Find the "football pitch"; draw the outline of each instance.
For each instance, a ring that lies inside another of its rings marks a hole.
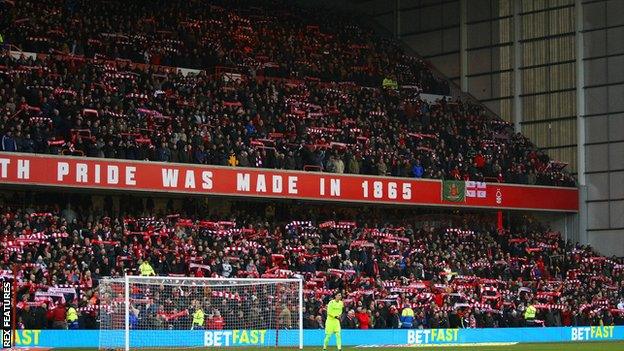
[[[546,343],[522,344],[499,346],[479,346],[463,345],[441,346],[431,346],[371,347],[344,347],[343,351],[367,350],[386,351],[404,351],[409,349],[423,351],[455,351],[459,350],[464,351],[526,351],[620,351],[624,350],[624,342],[584,342],[582,343]],[[255,347],[251,348],[247,347],[211,347],[206,349],[219,350],[246,351],[268,350],[266,351],[294,351],[299,349],[291,347],[286,348],[276,347]],[[98,349],[80,348],[55,348],[54,351],[95,351]],[[321,351],[322,347],[305,347],[303,351]],[[167,348],[149,349],[144,349],[138,348],[137,351],[160,351],[167,350]],[[327,351],[335,351],[336,347],[329,347]],[[190,349],[181,349],[172,348],[172,350],[192,350]],[[203,348],[192,348],[193,351]]]

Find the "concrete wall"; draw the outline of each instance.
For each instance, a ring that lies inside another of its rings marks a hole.
[[[459,0],[394,0],[388,1],[372,0],[370,1],[352,1],[351,3],[354,9],[365,14],[390,33],[401,38],[408,46],[414,49],[422,56],[429,60],[446,76],[459,85],[460,81],[460,25],[460,4]]]
[[[583,0],[583,63],[585,87],[584,92],[585,112],[583,117],[585,128],[585,170],[587,189],[587,235],[589,243],[604,253],[622,255],[624,251],[624,0]]]

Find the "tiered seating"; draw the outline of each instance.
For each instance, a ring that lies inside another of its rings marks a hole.
[[[447,102],[428,104],[420,100],[418,93],[448,94],[448,84],[434,77],[425,61],[406,55],[396,42],[379,37],[346,16],[325,11],[300,9],[288,2],[244,1],[179,2],[161,1],[105,2],[77,1],[67,4],[49,0],[6,2],[4,41],[23,50],[60,56],[45,62],[12,61],[5,57],[0,72],[1,83],[10,85],[0,99],[8,108],[0,149],[7,151],[44,152],[121,158],[388,175],[514,182],[518,183],[574,186],[574,179],[561,171],[562,164],[553,162],[523,137],[512,133],[510,125],[486,118],[480,107]],[[162,66],[204,69],[200,75],[191,77],[162,70]]]
[[[0,92],[0,101],[5,105],[0,125],[3,131],[1,150],[93,156],[100,157],[287,169],[323,170],[328,172],[434,178],[500,181],[533,184],[574,186],[574,179],[563,172],[521,135],[516,135],[508,124],[486,117],[480,107],[444,100],[429,104],[410,88],[387,89],[362,87],[353,83],[322,83],[313,79],[297,80],[269,80],[261,77],[243,76],[233,81],[226,73],[189,75],[149,69],[145,71],[123,61],[85,60],[62,56],[33,61],[25,58],[15,59],[5,56],[0,59],[0,84],[8,88]]]
[[[342,291],[348,309],[364,308],[357,313],[365,324],[370,311],[371,327],[399,327],[397,313],[408,306],[417,312],[413,327],[500,327],[524,325],[523,311],[529,303],[538,308],[538,325],[608,325],[624,323],[623,259],[600,257],[588,247],[574,246],[563,241],[559,234],[530,223],[522,230],[500,233],[474,223],[472,227],[426,227],[386,225],[371,226],[349,221],[292,221],[284,224],[246,221],[194,219],[172,214],[165,217],[123,218],[93,218],[88,222],[69,222],[54,212],[29,213],[4,210],[0,223],[0,244],[3,253],[2,278],[13,277],[11,262],[21,262],[18,270],[20,307],[24,317],[29,315],[25,308],[36,311],[51,309],[50,318],[63,301],[77,304],[82,312],[81,327],[94,327],[99,301],[95,291],[100,276],[119,276],[125,272],[137,274],[139,259],[148,260],[158,275],[222,276],[227,277],[305,277],[306,328],[320,327],[317,321],[323,313],[323,303],[334,291]]]
[[[142,1],[125,2],[116,0],[108,2],[76,1],[69,5],[50,0],[16,2],[11,11],[7,11],[5,41],[26,51],[71,53],[90,58],[124,59],[147,64],[203,69],[211,69],[218,65],[235,68],[240,72],[263,76],[297,78],[309,77],[326,81],[350,81],[369,86],[380,86],[386,77],[401,85],[417,85],[430,93],[447,94],[448,86],[445,82],[435,79],[424,62],[407,57],[397,44],[375,37],[371,31],[363,28],[349,18],[321,11],[300,9],[287,1],[245,1],[241,2],[223,1],[198,2]]]

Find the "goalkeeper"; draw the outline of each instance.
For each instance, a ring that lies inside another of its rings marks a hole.
[[[340,318],[343,312],[343,307],[342,296],[340,292],[335,294],[334,299],[330,301],[327,305],[327,317],[325,325],[325,336],[323,346],[323,350],[327,350],[327,346],[330,340],[332,334],[336,334],[336,344],[339,351],[341,350],[341,331]]]

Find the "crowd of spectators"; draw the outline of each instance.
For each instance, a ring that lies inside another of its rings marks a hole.
[[[448,85],[434,76],[425,61],[406,55],[396,42],[375,36],[372,31],[340,14],[297,8],[286,1],[42,1],[1,2],[0,42],[40,55],[0,51],[0,151],[73,155],[94,157],[425,178],[475,180],[547,185],[576,186],[573,178],[509,124],[487,115],[481,106],[446,98],[430,101],[421,93],[449,95]],[[143,216],[48,208],[27,209],[11,207],[0,208],[0,278],[18,281],[19,328],[33,329],[120,327],[114,289],[100,291],[100,279],[124,274],[209,277],[301,277],[305,279],[304,328],[323,328],[325,303],[335,292],[342,292],[346,305],[342,328],[469,328],[478,327],[624,325],[624,259],[600,256],[590,248],[563,241],[560,234],[526,218],[510,231],[499,231],[479,220],[435,224],[404,219],[375,221],[363,216],[319,218],[304,215],[282,220],[268,213],[258,220],[243,211],[219,218],[173,211],[156,215],[151,205]],[[164,285],[155,290],[133,291],[131,328],[174,329],[189,328],[231,329],[251,322],[249,315],[267,327],[292,328],[296,319],[296,302],[265,290],[242,289],[232,296],[226,289],[173,288]],[[206,318],[198,319],[197,310],[206,311]]]
[[[1,150],[194,163],[431,178],[482,180],[529,184],[575,186],[574,178],[562,171],[563,164],[553,161],[505,122],[490,118],[480,106],[448,100],[424,102],[419,93],[448,94],[448,84],[435,78],[425,61],[405,54],[396,42],[379,37],[347,16],[326,11],[299,8],[285,1],[194,1],[189,2],[45,1],[6,2],[2,25],[4,41],[23,50],[47,55],[13,57],[7,52],[0,59],[0,105],[4,106],[0,123]],[[189,75],[165,66],[201,69]]]
[[[16,262],[21,328],[64,328],[68,321],[64,319],[68,309],[76,310],[75,328],[96,328],[99,322],[109,317],[97,314],[111,305],[115,295],[99,296],[98,284],[101,277],[119,277],[126,273],[140,275],[215,277],[304,277],[304,322],[306,328],[323,328],[324,306],[335,292],[341,292],[345,298],[344,328],[467,328],[476,327],[620,325],[624,323],[624,262],[622,258],[599,256],[589,247],[564,242],[560,235],[525,217],[512,231],[499,231],[474,217],[453,224],[413,222],[407,219],[395,221],[341,221],[337,218],[320,219],[314,222],[297,218],[286,223],[267,219],[254,220],[249,214],[240,214],[233,218],[187,217],[181,214],[112,217],[74,212],[71,208],[38,211],[3,208],[0,219],[1,275],[3,279],[12,279]],[[133,305],[134,327],[169,328],[189,327],[193,309],[201,305],[207,316],[205,326],[214,327],[216,317],[221,328],[241,326],[240,312],[260,310],[264,316],[281,315],[279,319],[266,320],[268,326],[292,327],[296,317],[296,301],[262,298],[263,291],[236,290],[236,296],[175,288],[159,287],[165,292],[144,291],[140,299],[144,304]]]
[[[15,59],[8,54],[0,57],[0,105],[4,105],[0,127],[3,132],[0,150],[12,151],[80,155],[98,157],[285,169],[312,170],[339,173],[387,175],[407,177],[498,181],[528,184],[574,186],[575,180],[520,134],[514,134],[511,125],[487,117],[479,106],[444,99],[429,103],[410,89],[366,88],[352,84],[242,78],[238,80],[202,73],[194,75],[140,68],[135,65],[117,62],[70,60],[65,56],[50,56],[35,59],[23,56]]]
[[[301,8],[289,1],[191,1],[185,2],[159,1],[63,1],[46,0],[42,1],[19,1],[5,11],[3,22],[5,42],[29,52],[70,54],[88,58],[123,59],[146,64],[211,70],[219,66],[234,67],[244,74],[301,79],[307,77],[328,81],[348,81],[367,86],[381,86],[385,78],[387,83],[420,86],[427,92],[446,95],[449,90],[447,82],[435,78],[425,62],[408,57],[396,42],[376,36],[372,30],[355,22],[352,17],[331,11]]]

